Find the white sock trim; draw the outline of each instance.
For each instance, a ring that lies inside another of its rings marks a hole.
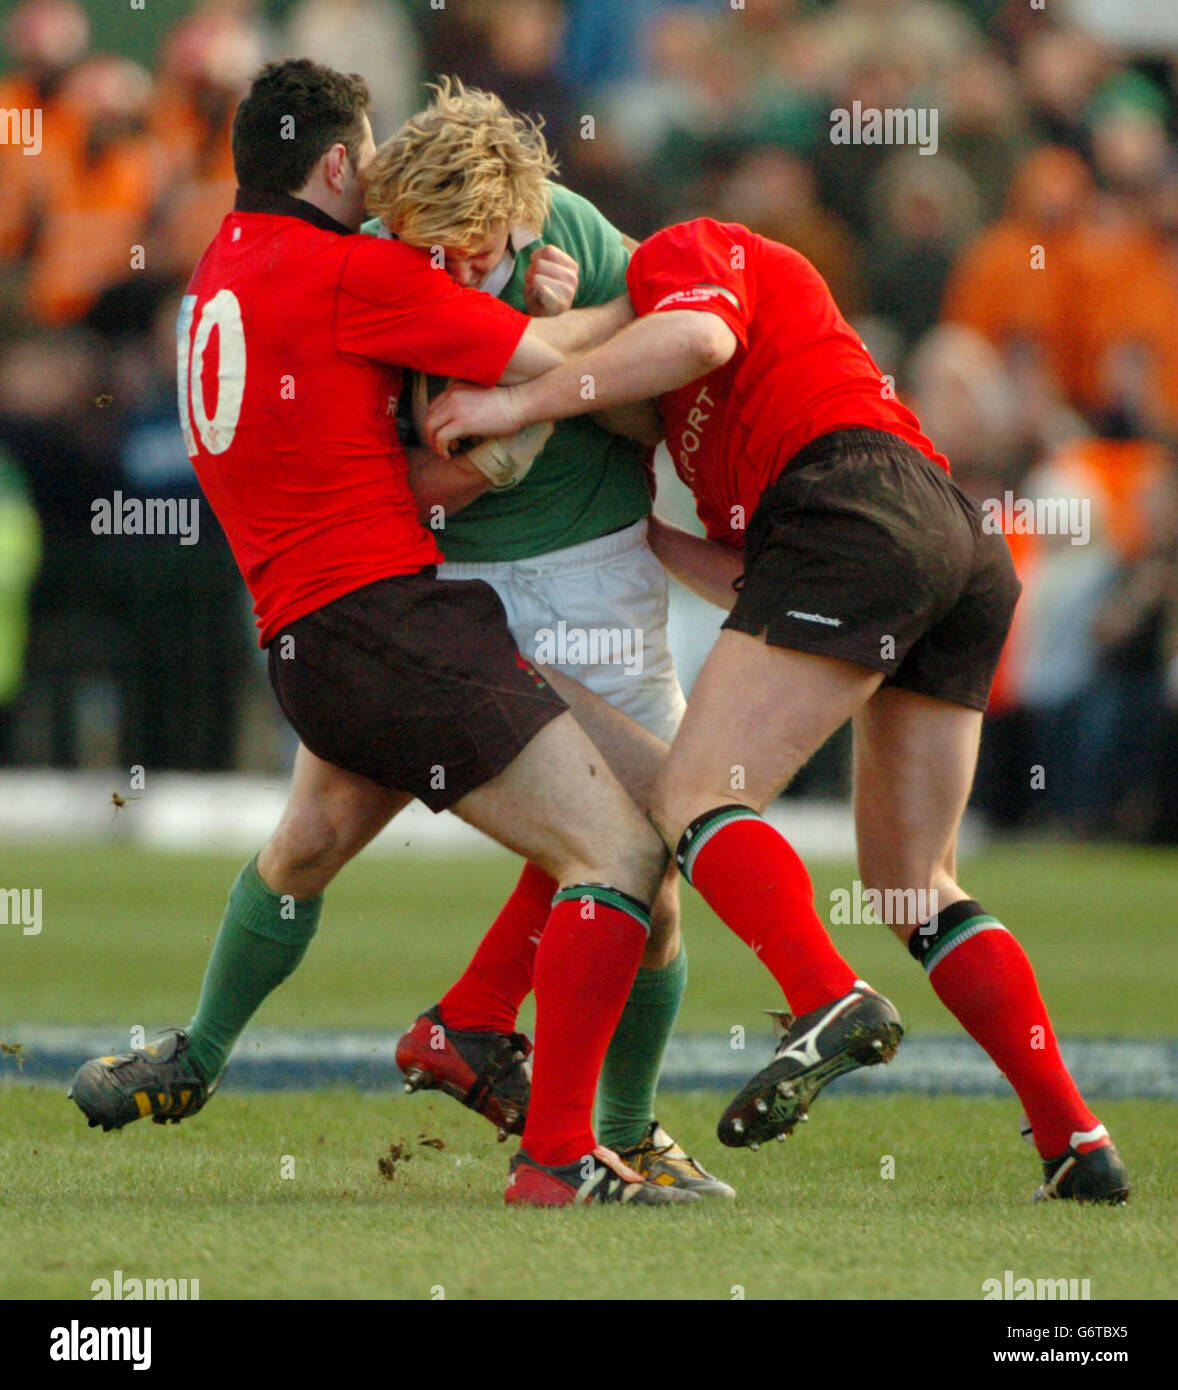
[[[931,975],[933,969],[955,949],[973,936],[981,932],[992,930],[1007,931],[1005,925],[993,920],[979,921],[962,931],[937,944],[925,959],[926,972]]]
[[[1100,1139],[1109,1137],[1106,1127],[1102,1124],[1098,1124],[1094,1129],[1084,1132],[1076,1131],[1071,1134],[1068,1146],[1074,1149],[1084,1144],[1093,1142]]]
[[[702,848],[717,834],[728,825],[736,821],[747,820],[763,820],[763,817],[751,809],[739,809],[731,806],[702,829],[692,840],[679,865],[681,873],[690,884],[695,862]]]

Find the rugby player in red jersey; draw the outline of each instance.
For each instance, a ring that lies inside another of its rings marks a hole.
[[[482,581],[438,580],[436,542],[420,522],[394,420],[404,367],[493,383],[536,373],[615,329],[626,301],[537,322],[477,290],[462,288],[418,249],[357,234],[363,215],[362,170],[375,152],[363,81],[300,59],[263,68],[235,115],[233,139],[238,199],[192,277],[179,319],[179,408],[191,458],[251,591],[275,696],[310,755],[299,775],[323,782],[325,796],[351,779],[379,792],[379,825],[416,796],[436,811],[446,808],[536,864],[559,883],[535,958],[536,1056],[522,1149],[512,1160],[507,1201],[550,1206],[590,1201],[665,1204],[700,1198],[648,1182],[595,1142],[591,1110],[602,1060],[636,973],[649,931],[649,907],[667,861],[663,844],[551,688],[518,653],[496,593]],[[245,1022],[303,957],[318,923],[322,895],[305,893],[272,842],[241,871],[204,982],[218,1004],[148,1047],[84,1063],[70,1092],[93,1124],[113,1129],[141,1117],[177,1121],[203,1107]],[[501,1068],[523,1065],[509,1047]]]
[[[1045,1174],[1036,1196],[1120,1203],[1129,1195],[1129,1176],[1106,1131],[1086,1105],[1064,1064],[1030,964],[1014,936],[957,883],[955,841],[974,775],[983,710],[1020,589],[1003,536],[983,530],[980,508],[950,480],[948,465],[897,400],[815,270],[801,255],[742,227],[705,218],[664,229],[634,253],[627,280],[638,320],[608,342],[527,383],[486,391],[458,385],[432,403],[431,440],[440,451],[465,434],[494,434],[636,399],[656,397],[674,467],[694,493],[707,540],[664,526],[654,546],[672,572],[731,612],[691,694],[685,718],[657,781],[652,815],[684,874],[775,975],[795,1015],[773,1060],[736,1096],[719,1123],[720,1139],[737,1146],[789,1131],[822,1084],[863,1060],[862,1037],[885,1022],[887,1010],[837,954],[815,910],[809,876],[795,852],[760,814],[843,721],[853,718],[856,827],[862,883],[904,902],[936,904],[928,918],[890,924],[928,973],[934,991],[1002,1070],[1024,1104]]]

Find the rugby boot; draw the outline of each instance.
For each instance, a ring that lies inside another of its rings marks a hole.
[[[1035,1190],[1034,1201],[1060,1199],[1099,1204],[1125,1205],[1131,1192],[1131,1185],[1125,1164],[1104,1128],[1100,1127],[1086,1135],[1072,1134],[1072,1142],[1063,1154],[1043,1163],[1044,1180]]]
[[[702,1197],[719,1197],[734,1199],[736,1194],[733,1188],[709,1173],[680,1147],[655,1119],[647,1126],[639,1145],[617,1152],[620,1159],[652,1184],[698,1193]]]
[[[405,1092],[437,1088],[488,1119],[497,1127],[499,1141],[524,1130],[530,1093],[532,1041],[520,1033],[458,1031],[445,1027],[437,1005],[422,1014],[398,1042],[395,1061],[405,1076]]]
[[[150,1117],[156,1124],[175,1123],[200,1111],[219,1083],[210,1086],[193,1068],[187,1056],[188,1034],[181,1028],[169,1029],[151,1043],[124,1054],[108,1055],[84,1062],[75,1075],[68,1094],[87,1117],[91,1127],[100,1126],[108,1133],[138,1119]]]
[[[648,1181],[636,1181],[625,1178],[595,1155],[591,1157],[591,1168],[586,1177],[587,1163],[580,1161],[557,1167],[540,1166],[521,1149],[511,1160],[505,1198],[506,1204],[544,1207],[595,1204],[623,1204],[659,1206],[700,1201],[697,1193]]]
[[[904,1033],[899,1014],[891,1002],[859,980],[848,994],[799,1018],[770,1010],[785,1033],[770,1063],[753,1077],[726,1108],[718,1124],[717,1135],[726,1146],[756,1148],[767,1139],[784,1137],[808,1117],[808,1108],[823,1087],[841,1075],[861,1067],[890,1062]]]

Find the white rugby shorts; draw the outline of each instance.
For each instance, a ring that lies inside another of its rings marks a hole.
[[[557,668],[579,681],[662,740],[672,741],[686,707],[668,642],[668,577],[646,542],[647,523],[644,518],[630,526],[590,541],[527,559],[501,562],[446,562],[438,567],[438,578],[483,579],[498,593],[518,647],[531,660]]]

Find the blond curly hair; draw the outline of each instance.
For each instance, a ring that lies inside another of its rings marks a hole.
[[[468,253],[483,244],[500,224],[528,226],[538,232],[547,218],[551,196],[548,180],[557,173],[557,165],[545,142],[541,122],[511,112],[495,94],[466,86],[457,78],[442,77],[432,88],[434,99],[380,146],[364,174],[367,206],[398,238],[419,246],[438,245]]]

